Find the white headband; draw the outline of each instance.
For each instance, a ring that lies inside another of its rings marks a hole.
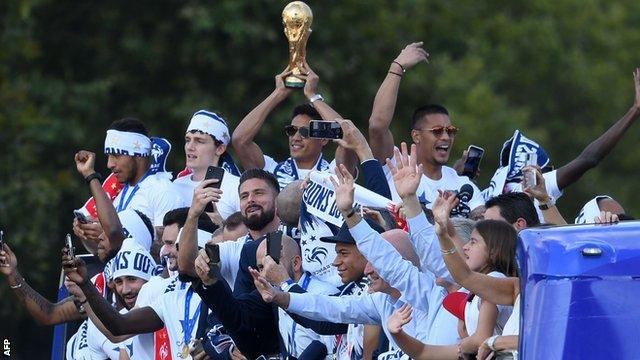
[[[145,249],[150,249],[152,241],[152,235],[140,216],[135,210],[130,209],[126,209],[118,213],[118,216],[123,228],[125,234],[125,238],[131,238],[135,242]]]
[[[113,259],[112,272],[111,277],[115,279],[122,276],[134,276],[148,281],[155,273],[156,264],[148,251],[136,245],[132,246],[124,246]]]
[[[147,136],[137,133],[120,131],[111,129],[107,131],[104,146],[104,153],[106,154],[123,155],[144,157],[149,155],[151,150],[151,141]]]
[[[607,195],[600,195],[592,199],[584,205],[580,212],[578,216],[574,221],[575,224],[589,224],[594,222],[594,218],[600,216],[600,209],[598,203],[599,200],[604,199],[610,199],[611,197]]]
[[[186,132],[189,132],[195,130],[203,132],[212,136],[217,140],[228,146],[230,140],[230,136],[228,127],[224,119],[215,113],[204,110],[198,110],[192,117],[189,125]]]
[[[204,248],[207,243],[212,239],[212,233],[203,230],[197,229],[197,237],[198,247],[203,248]],[[183,229],[181,228],[178,234],[178,237],[176,243],[177,245],[181,236],[182,232]]]

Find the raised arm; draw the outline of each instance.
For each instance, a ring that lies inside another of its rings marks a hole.
[[[125,237],[123,229],[113,205],[103,188],[98,178],[93,178],[89,184],[92,195],[96,203],[98,218],[103,229],[110,242],[113,249],[119,249]],[[84,150],[82,150],[75,154],[74,160],[75,160],[77,171],[85,178],[95,173],[94,165],[95,163],[95,153]]]
[[[578,157],[557,170],[557,183],[560,191],[579,180],[585,172],[593,168],[612,150],[629,128],[633,124],[640,114],[640,68],[636,68],[633,74],[634,78],[635,94],[634,103],[624,116],[615,123],[603,134],[587,146]]]
[[[529,187],[522,189],[526,194],[535,199],[542,212],[545,221],[543,222],[556,225],[566,225],[567,223],[553,202],[547,191],[544,177],[538,167],[527,166],[522,170],[525,172],[533,171],[535,173],[536,181],[536,185],[533,187]]]
[[[194,265],[195,260],[198,255],[198,245],[197,234],[198,220],[200,216],[209,202],[218,202],[222,193],[221,189],[209,188],[206,187],[218,181],[211,178],[211,180],[206,180],[199,184],[194,190],[194,194],[191,207],[188,212],[187,218],[180,234],[178,252],[178,258],[179,272],[189,276],[196,277],[197,275]]]
[[[389,127],[394,115],[399,87],[404,72],[419,63],[428,61],[428,53],[422,48],[423,42],[418,42],[407,45],[390,65],[388,72],[383,82],[377,92],[374,101],[371,116],[369,122],[369,137],[375,158],[382,163],[393,153],[394,139]]]
[[[276,86],[273,92],[246,116],[237,126],[233,132],[232,137],[232,146],[244,169],[258,168],[263,169],[265,165],[262,149],[253,141],[264,124],[266,118],[275,108],[279,104],[287,98],[292,90],[285,87],[283,78],[291,74],[291,71],[286,71],[274,77]]]
[[[85,295],[87,300],[95,314],[114,337],[129,334],[138,334],[154,332],[163,328],[164,324],[153,309],[149,307],[134,309],[125,314],[121,314],[112,306],[107,301],[102,295],[100,295],[94,285],[88,280],[86,266],[83,259],[69,257],[66,247],[63,251],[63,268],[69,280],[77,284]]]

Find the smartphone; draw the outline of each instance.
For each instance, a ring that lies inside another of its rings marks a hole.
[[[74,250],[71,236],[72,235],[68,234],[66,236],[66,246],[69,250],[69,255],[72,257],[74,257]]]
[[[267,255],[271,256],[276,263],[279,263],[282,247],[282,241],[283,231],[276,231],[267,234],[266,238],[267,244]]]
[[[218,182],[205,186],[208,188],[215,188],[219,189],[221,185],[223,177],[225,172],[223,168],[215,166],[208,166],[206,174],[204,180],[218,179]],[[205,208],[204,212],[214,212],[213,204],[209,203]]]
[[[77,210],[74,210],[73,212],[74,216],[78,221],[78,222],[82,224],[86,224],[89,223],[89,219],[87,218],[85,214]]]
[[[216,244],[210,244],[208,242],[205,246],[205,251],[211,262],[215,263],[219,263],[220,261],[220,257],[219,246]]]
[[[462,175],[467,176],[471,179],[475,178],[477,174],[481,160],[485,152],[483,148],[474,145],[470,145],[467,150],[467,158],[464,164],[464,170]]]
[[[311,120],[309,124],[309,138],[330,139],[342,139],[343,135],[342,129],[339,123],[335,121]]]
[[[523,189],[528,187],[532,188],[537,185],[536,179],[536,175],[535,171],[523,171],[523,176],[522,185]],[[525,156],[526,156],[525,165],[533,166],[537,166],[537,153],[526,153]]]

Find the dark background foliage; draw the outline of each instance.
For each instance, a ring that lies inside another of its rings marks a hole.
[[[111,121],[129,115],[142,119],[155,135],[165,136],[174,144],[169,167],[175,171],[183,169],[182,141],[185,127],[193,111],[203,108],[220,112],[233,126],[273,89],[273,77],[287,65],[287,47],[279,17],[286,2],[262,0],[206,1],[129,1],[11,0],[0,2],[0,223],[7,240],[18,255],[20,270],[33,287],[53,301],[59,275],[59,253],[65,233],[70,232],[72,209],[80,207],[89,194],[75,170],[72,157],[79,148],[100,152],[105,129]],[[343,115],[366,129],[373,98],[391,60],[409,42],[422,40],[433,58],[429,65],[422,64],[405,74],[393,125],[396,141],[407,140],[410,114],[415,107],[432,101],[449,107],[453,122],[463,129],[456,139],[453,159],[472,143],[487,149],[479,185],[484,188],[495,169],[501,144],[517,128],[544,145],[556,167],[569,161],[625,112],[633,100],[632,70],[640,64],[637,48],[640,41],[640,2],[592,0],[478,1],[417,0],[396,1],[309,1],[314,13],[314,31],[308,43],[308,61],[321,78],[321,93]],[[607,193],[619,199],[630,214],[638,215],[640,198],[632,174],[637,174],[634,148],[640,140],[636,124],[602,164],[565,192],[559,208],[571,220],[584,202],[596,194]],[[1,335],[12,341],[13,354],[19,358],[47,358],[53,329],[37,325],[17,304],[5,282],[0,283]],[[268,141],[279,135],[292,107],[305,99],[298,93],[269,118],[258,140],[267,152],[285,158],[286,141]],[[97,168],[106,174],[105,157],[99,156]]]

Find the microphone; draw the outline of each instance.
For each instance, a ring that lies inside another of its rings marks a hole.
[[[457,195],[460,201],[465,203],[469,202],[472,198],[474,193],[474,191],[473,187],[469,184],[464,184],[460,189]]]

